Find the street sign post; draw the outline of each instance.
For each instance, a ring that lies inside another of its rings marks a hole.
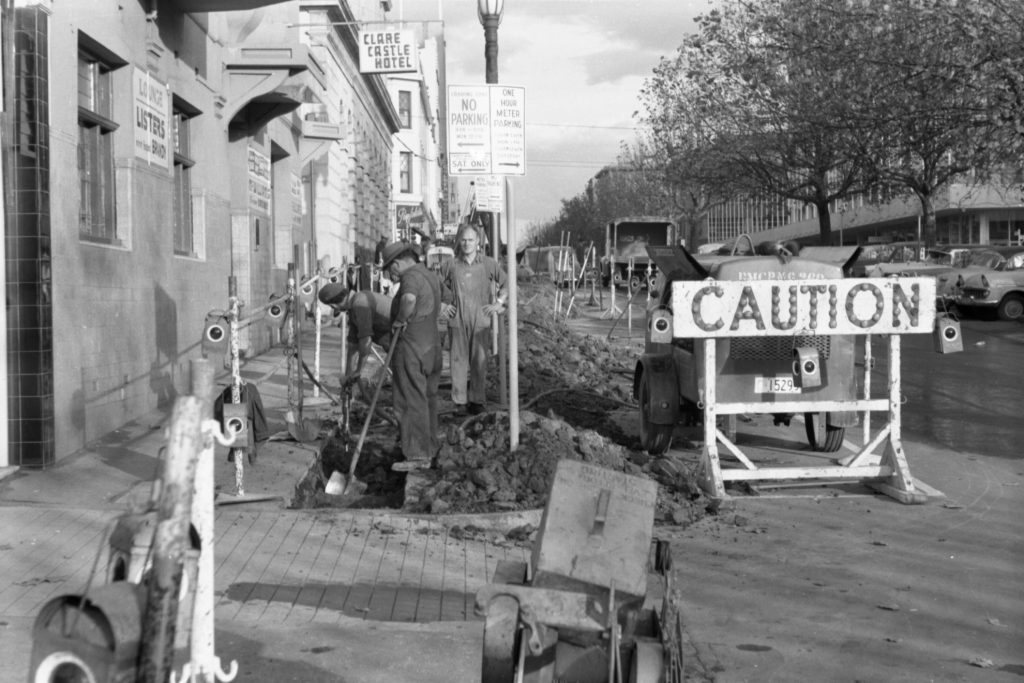
[[[503,85],[449,85],[448,90],[448,145],[449,175],[525,175],[525,87]]]
[[[476,201],[475,206],[478,211],[501,213],[505,212],[504,201],[504,180],[501,175],[477,176],[474,184]]]

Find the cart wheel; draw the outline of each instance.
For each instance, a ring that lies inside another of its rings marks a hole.
[[[804,413],[805,429],[809,445],[814,451],[831,453],[840,450],[845,434],[845,428],[827,425],[827,413]]]
[[[664,651],[662,646],[658,643],[639,641],[635,643],[629,677],[629,683],[659,683],[663,680],[664,670]]]
[[[670,448],[674,429],[674,425],[654,424],[649,418],[651,398],[649,382],[647,373],[641,374],[639,389],[640,417],[640,427],[641,447],[653,455],[662,455]]]
[[[509,683],[514,680],[517,652],[516,641],[519,607],[518,601],[509,596],[498,596],[488,604],[483,634],[482,683]]]

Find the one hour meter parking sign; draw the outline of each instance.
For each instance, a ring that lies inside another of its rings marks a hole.
[[[448,154],[450,175],[525,175],[525,88],[505,85],[449,85],[448,90]]]

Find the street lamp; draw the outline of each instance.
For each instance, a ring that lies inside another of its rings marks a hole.
[[[497,33],[502,18],[503,6],[503,0],[478,0],[478,17],[485,30],[486,84],[496,84],[498,80],[497,57],[498,48]]]

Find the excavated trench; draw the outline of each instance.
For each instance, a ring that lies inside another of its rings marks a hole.
[[[359,495],[331,496],[323,488],[332,471],[347,473],[365,415],[366,403],[355,401],[347,433],[340,425],[340,410],[334,417],[337,426],[322,448],[319,461],[297,485],[293,508],[333,507],[398,510],[431,514],[502,512],[543,508],[558,459],[571,458],[655,480],[660,484],[656,516],[662,522],[687,525],[708,513],[709,502],[694,483],[695,458],[687,459],[676,453],[654,459],[641,450],[635,430],[636,408],[631,395],[632,365],[636,350],[577,333],[551,315],[554,288],[520,282],[521,299],[525,302],[520,308],[520,431],[518,448],[511,453],[508,414],[496,408],[498,393],[496,366],[490,373],[491,412],[469,418],[452,415],[450,402],[441,403],[442,446],[436,467],[411,474],[391,471],[391,465],[398,459],[396,437],[387,389],[383,392],[378,417],[368,432],[357,464],[356,479],[367,486]]]

